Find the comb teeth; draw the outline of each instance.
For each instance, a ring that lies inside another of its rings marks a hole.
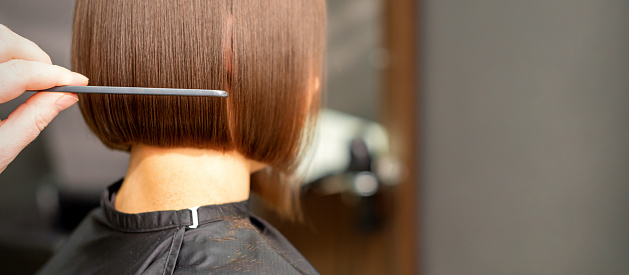
[[[203,96],[224,97],[228,97],[227,91],[220,90],[185,89],[163,88],[126,87],[101,86],[59,86],[40,91],[43,92],[60,92],[102,94],[118,94],[141,95],[159,95],[182,96]],[[38,91],[28,91],[31,92],[40,92]]]

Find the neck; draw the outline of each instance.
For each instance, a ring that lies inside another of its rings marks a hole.
[[[118,211],[129,213],[137,213],[168,210],[179,210],[196,206],[228,203],[242,201],[248,199],[249,195],[250,174],[253,168],[250,161],[240,154],[234,151],[226,152],[204,149],[184,148],[159,148],[139,145],[132,148],[129,169],[115,200],[115,206]]]

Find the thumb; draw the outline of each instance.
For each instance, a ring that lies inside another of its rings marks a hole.
[[[17,155],[23,149],[38,136],[41,132],[56,116],[61,111],[69,107],[77,102],[78,98],[75,94],[67,93],[59,93],[41,92],[32,96],[23,104],[10,114],[8,118],[0,124],[0,171],[1,173]]]

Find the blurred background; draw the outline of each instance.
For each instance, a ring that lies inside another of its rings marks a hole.
[[[253,201],[252,209],[273,223],[322,274],[629,274],[629,137],[629,2],[606,0],[453,1],[449,0],[328,0],[329,24],[327,109],[322,115],[320,132],[303,194],[306,221],[302,224],[283,222]],[[86,212],[98,205],[98,196],[104,187],[125,175],[128,155],[107,150],[86,128],[76,107],[62,113],[0,176],[0,263],[14,274],[30,274],[43,264]],[[0,22],[41,46],[59,66],[69,67],[73,1],[4,0],[0,2]],[[0,107],[0,117],[4,118],[27,98],[28,94]]]

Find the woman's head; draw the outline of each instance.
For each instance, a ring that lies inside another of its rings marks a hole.
[[[234,150],[253,160],[268,164],[269,169],[254,178],[290,178],[298,164],[308,130],[318,109],[322,74],[322,62],[325,45],[325,5],[323,0],[268,0],[260,1],[238,0],[155,0],[77,0],[73,28],[72,64],[74,70],[87,76],[91,85],[114,86],[210,89],[226,90],[229,98],[121,95],[80,95],[80,107],[88,125],[104,144],[113,149],[128,150],[134,145],[143,144],[160,147],[192,147],[229,151]],[[272,182],[258,183],[266,197],[280,205],[280,212],[290,213],[295,201],[291,187],[284,181],[279,181],[277,186],[271,186]]]

